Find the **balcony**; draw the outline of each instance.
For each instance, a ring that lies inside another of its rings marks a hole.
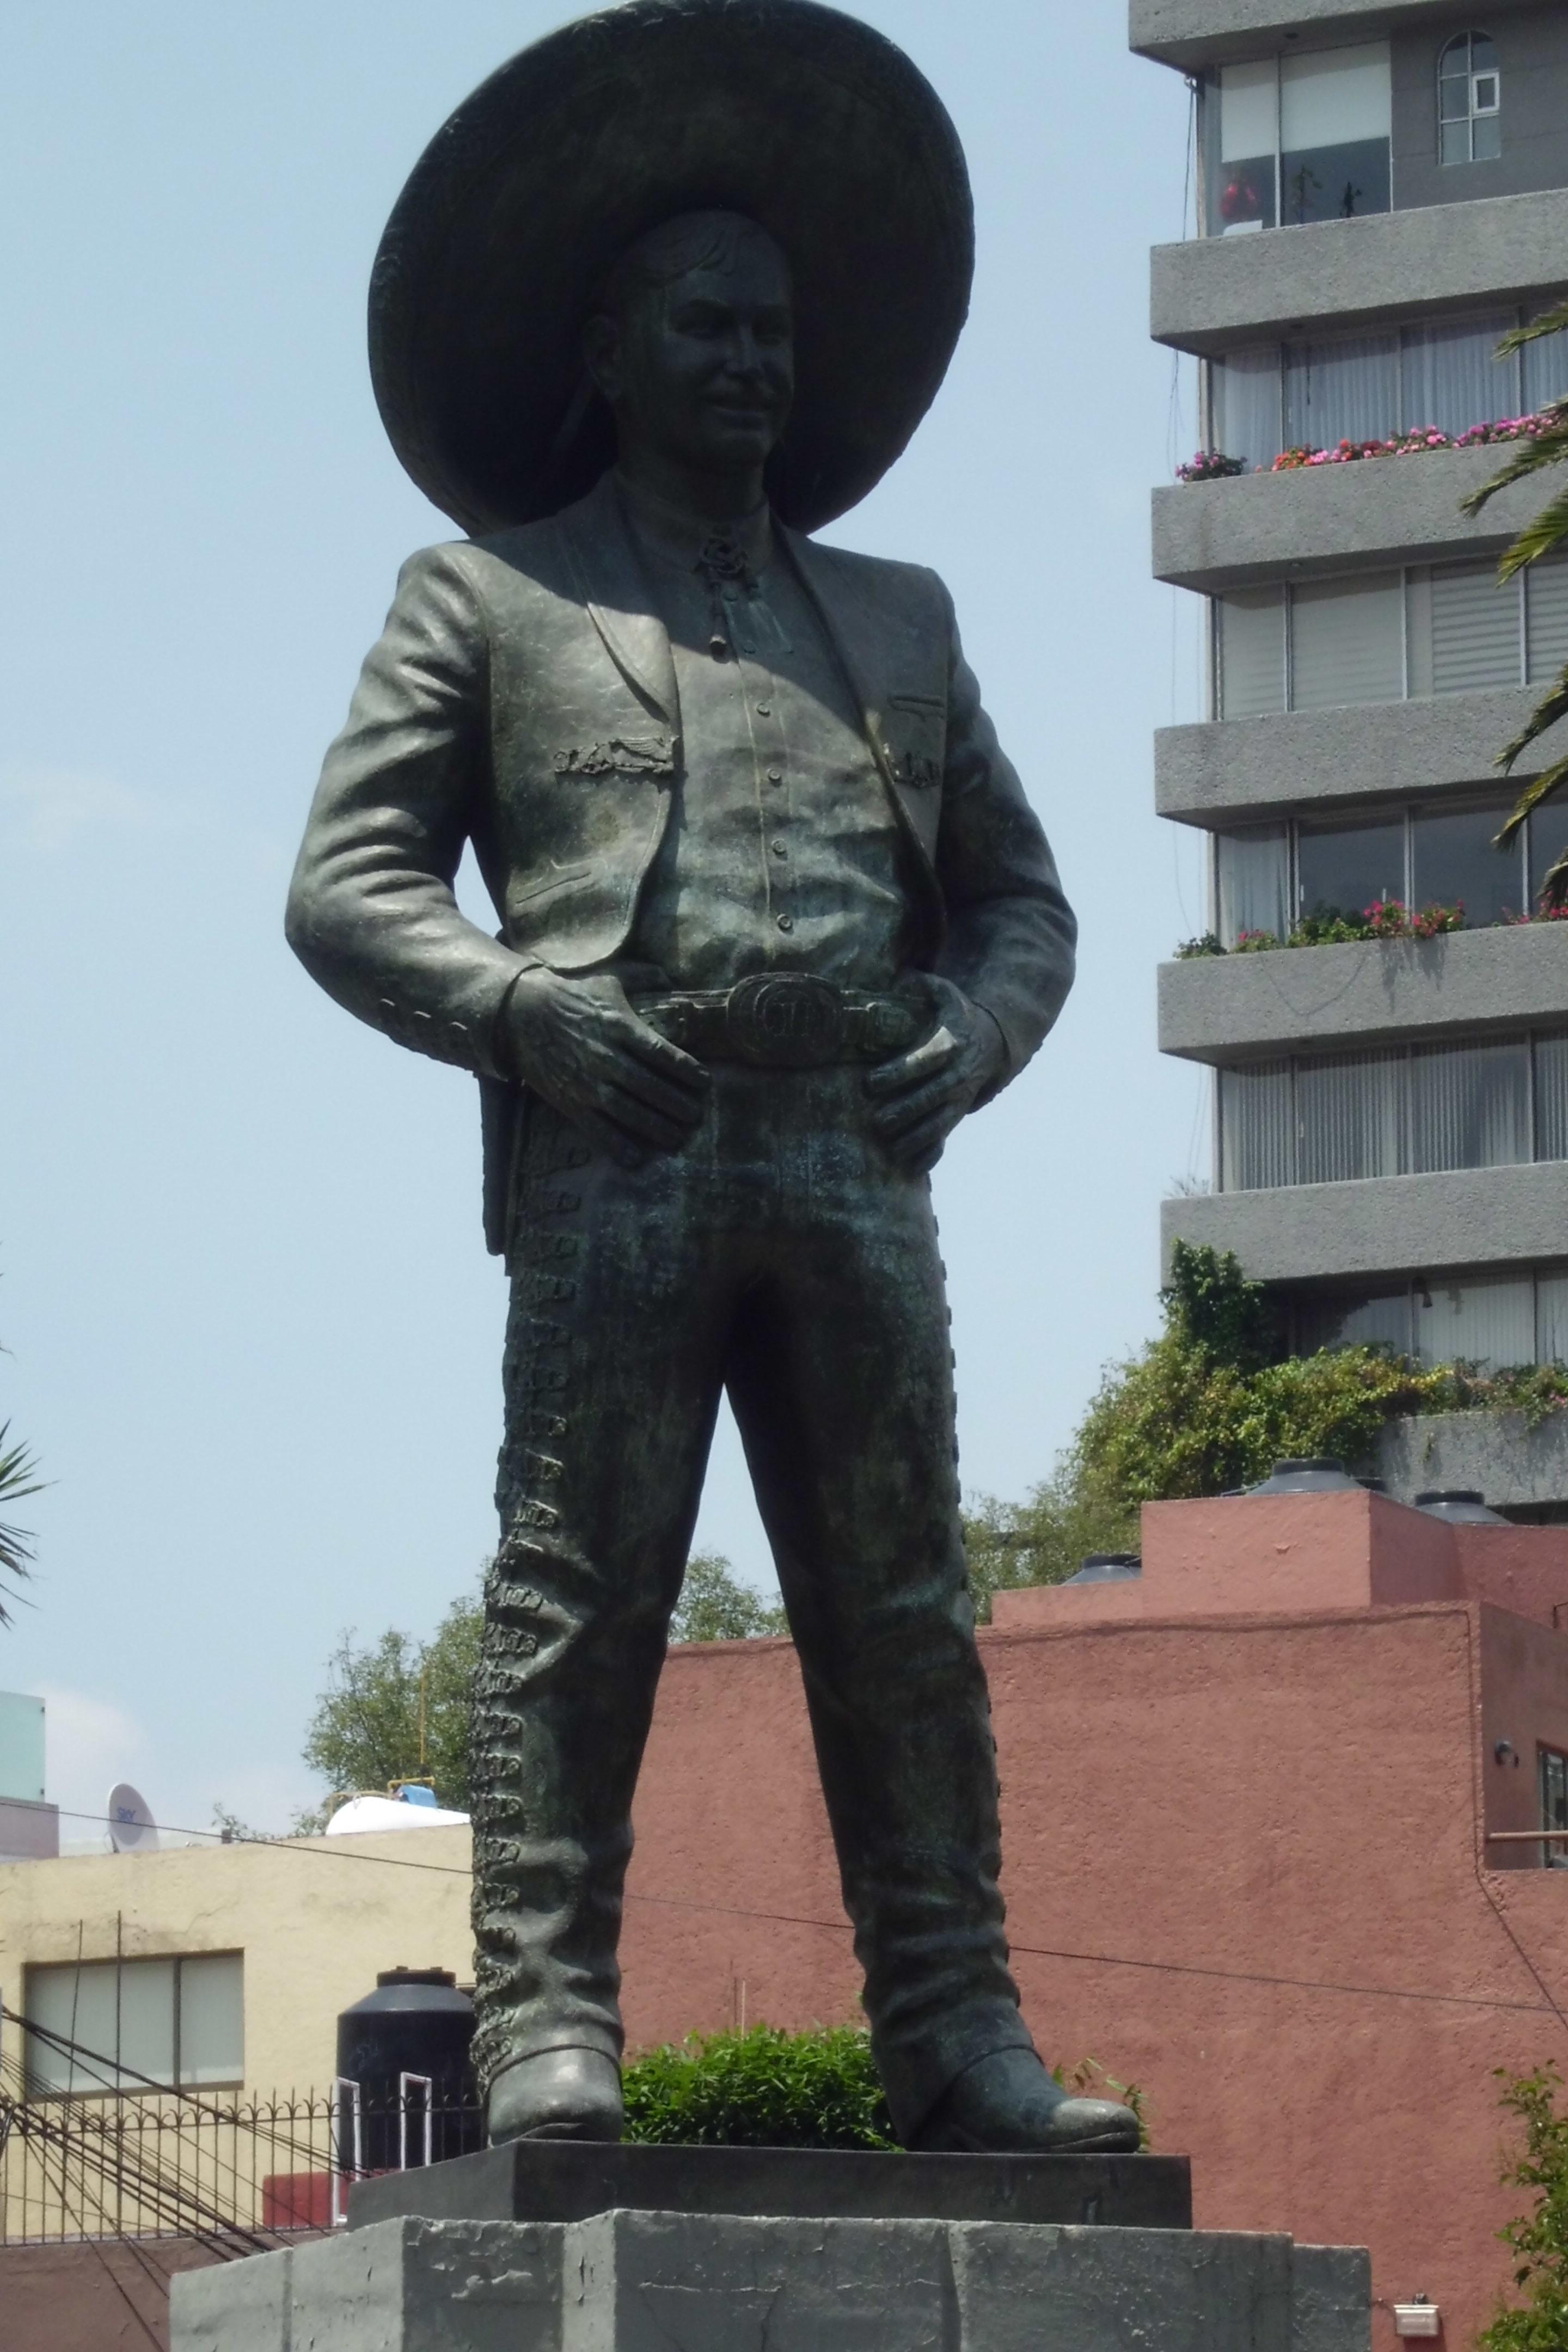
[[[1459,499],[1500,471],[1513,444],[1392,457],[1157,488],[1152,495],[1152,569],[1157,579],[1205,593],[1337,572],[1444,561],[1500,551],[1546,500],[1543,483],[1527,479],[1501,493],[1475,519],[1459,513]]]
[[[1543,689],[1535,685],[1160,729],[1155,735],[1155,805],[1161,816],[1204,827],[1260,821],[1289,812],[1322,812],[1371,796],[1415,800],[1456,788],[1495,787],[1494,755],[1523,723]],[[1548,732],[1516,772],[1521,782],[1568,752],[1567,720]]]
[[[1347,43],[1372,39],[1431,23],[1439,13],[1429,0],[1387,0],[1374,7],[1346,5],[1346,0],[1293,0],[1293,5],[1281,5],[1281,0],[1131,0],[1129,44],[1134,52],[1185,71],[1266,53],[1300,36],[1331,37]],[[1551,5],[1551,0],[1510,0],[1510,6]]]
[[[1375,1277],[1458,1268],[1513,1267],[1562,1258],[1568,1244],[1568,1162],[1558,1161],[1178,1198],[1162,1203],[1162,1249],[1166,1265],[1175,1238],[1236,1254],[1249,1276],[1276,1283]]]
[[[1568,262],[1568,189],[1438,205],[1238,236],[1202,239],[1158,247],[1152,253],[1152,336],[1157,341],[1205,356],[1329,321],[1346,328],[1374,320],[1389,324],[1472,301],[1504,303],[1540,297],[1561,287]],[[1178,0],[1197,15],[1194,0]]]
[[[1347,1050],[1400,1038],[1438,1039],[1568,1024],[1568,922],[1479,929],[1426,940],[1376,940],[1196,958],[1163,963],[1158,972],[1159,1045],[1169,1055],[1215,1064],[1310,1051]]]

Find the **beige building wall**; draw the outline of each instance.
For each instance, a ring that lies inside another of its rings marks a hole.
[[[7,2013],[0,2031],[0,2050],[8,2066],[23,2058],[23,2035],[13,2017],[25,2010],[25,1972],[33,1965],[114,1959],[118,1947],[126,1959],[237,1952],[243,1955],[245,2093],[326,2092],[335,2071],[335,2022],[340,2011],[374,1989],[377,1972],[398,1966],[444,1968],[466,1986],[473,1976],[469,1909],[470,1832],[465,1825],[383,1834],[0,1864],[0,1999]]]

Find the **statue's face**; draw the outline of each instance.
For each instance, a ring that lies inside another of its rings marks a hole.
[[[628,443],[638,444],[684,467],[733,476],[757,467],[779,441],[789,415],[794,388],[793,319],[788,275],[782,257],[768,238],[755,234],[739,240],[728,268],[696,268],[664,286],[641,289],[594,355],[595,373],[616,415],[625,457]]]

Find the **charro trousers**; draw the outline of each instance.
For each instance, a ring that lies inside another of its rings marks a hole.
[[[878,2064],[897,2126],[907,2138],[957,2074],[980,2056],[1027,2042],[1004,1942],[994,1750],[960,1539],[949,1322],[928,1181],[898,1171],[868,1126],[862,1067],[778,1071],[719,1065],[703,1125],[683,1150],[625,1171],[536,1101],[519,1163],[499,1500],[504,1538],[490,1580],[474,1713],[475,1925],[479,1953],[476,2063],[486,2084],[511,2061],[562,2046],[621,2052],[616,1952],[632,1800],[721,1392],[731,1396],[797,1651]]]

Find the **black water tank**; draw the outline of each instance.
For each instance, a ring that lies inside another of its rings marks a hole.
[[[400,2078],[405,2074],[431,2081],[432,2155],[438,2158],[482,2145],[469,2055],[475,2021],[472,2000],[457,1988],[455,1976],[444,1970],[398,1968],[378,1973],[376,1990],[339,2014],[337,2032],[337,2074],[360,2084],[364,2168],[378,2170],[397,2163],[399,2147],[406,2144],[410,2164],[423,2158],[425,2091],[412,2092],[405,2141],[397,2126]]]

